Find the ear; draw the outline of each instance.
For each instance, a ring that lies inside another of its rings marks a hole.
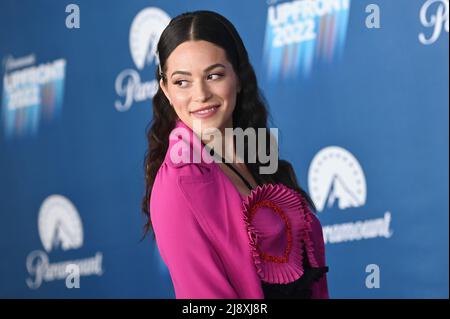
[[[171,103],[169,97],[169,95],[166,87],[165,86],[164,81],[163,83],[163,79],[160,79],[159,85],[160,83],[160,88],[161,88],[164,94],[169,101],[170,105]]]

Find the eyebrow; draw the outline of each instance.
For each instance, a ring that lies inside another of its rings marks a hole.
[[[226,67],[222,64],[218,63],[211,65],[207,67],[204,71],[204,73],[205,73],[217,67],[221,67],[224,68]],[[193,75],[191,73],[186,71],[182,71],[178,70],[179,71],[174,71],[171,76],[172,77],[174,76],[172,75],[178,74],[189,75],[189,76]]]

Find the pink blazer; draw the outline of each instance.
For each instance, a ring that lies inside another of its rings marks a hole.
[[[246,226],[240,212],[242,201],[241,195],[229,179],[206,152],[204,157],[200,156],[204,149],[204,145],[188,126],[179,119],[170,136],[180,135],[180,129],[190,134],[170,141],[165,158],[156,176],[151,194],[149,206],[155,236],[160,255],[167,266],[173,283],[176,298],[233,298],[264,299],[261,283],[252,255]],[[320,266],[325,266],[324,242],[320,223],[314,215],[312,226],[316,260]],[[318,282],[314,283],[312,290],[312,298],[328,298],[326,273]],[[190,163],[183,162],[175,163],[171,158],[170,153],[189,155]],[[195,159],[199,159],[199,163],[192,163]]]

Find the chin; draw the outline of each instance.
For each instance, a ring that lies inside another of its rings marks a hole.
[[[200,119],[193,117],[191,118],[192,124],[193,127],[195,122],[197,126],[199,122],[201,125],[201,129],[203,130],[207,128],[216,128],[220,129],[224,124],[225,121],[224,121],[223,117],[218,116],[214,116],[214,117],[204,119]]]

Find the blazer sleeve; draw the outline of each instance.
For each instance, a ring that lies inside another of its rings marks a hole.
[[[237,298],[237,294],[228,280],[220,255],[216,250],[188,205],[177,183],[179,176],[183,174],[183,170],[193,170],[192,164],[179,168],[173,168],[163,163],[155,179],[150,199],[150,211],[153,229],[160,254],[168,268],[174,287],[176,299],[194,298]]]
[[[314,239],[315,252],[316,258],[320,266],[326,266],[325,247],[322,228],[321,224],[317,217],[312,213],[313,220],[312,221],[313,241]],[[325,273],[319,280],[312,285],[312,299],[329,299],[328,285],[327,280],[327,273]]]

